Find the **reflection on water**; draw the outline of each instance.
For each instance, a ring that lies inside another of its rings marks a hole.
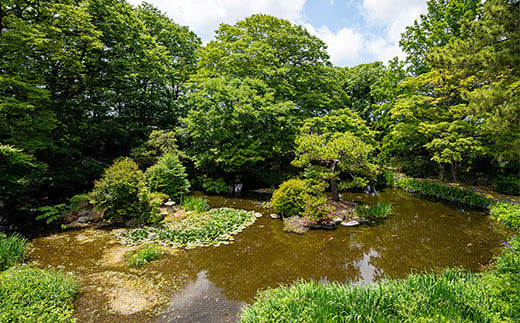
[[[218,197],[207,197],[212,207],[225,206],[259,211],[266,215],[236,237],[234,244],[177,251],[140,269],[135,274],[147,279],[160,276],[164,281],[177,282],[170,287],[157,289],[166,301],[152,311],[131,316],[104,314],[103,310],[106,306],[102,297],[86,301],[85,297],[95,297],[93,293],[80,296],[78,304],[88,304],[88,308],[99,311],[95,321],[190,321],[224,322],[235,319],[235,315],[243,302],[251,302],[258,290],[290,283],[299,279],[308,279],[355,283],[371,283],[389,277],[403,277],[412,272],[439,271],[447,267],[462,267],[476,272],[487,264],[506,239],[503,233],[497,231],[484,213],[451,208],[443,203],[420,200],[399,190],[390,189],[375,195],[359,194],[344,194],[345,199],[360,202],[375,203],[385,201],[393,204],[393,215],[382,223],[370,226],[340,227],[333,231],[310,231],[303,235],[289,234],[282,231],[282,221],[268,218],[270,211],[262,209],[260,202]],[[107,246],[121,247],[110,238],[110,233],[82,242],[76,238],[82,231],[60,233],[65,239],[62,244],[52,237],[34,239],[33,257],[41,265],[63,266],[67,270],[85,276],[102,270],[115,270],[109,265],[99,265]],[[81,306],[76,306],[77,318],[88,317]],[[131,270],[123,264],[116,269],[122,272]]]

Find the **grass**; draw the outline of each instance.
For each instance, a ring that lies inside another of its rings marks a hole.
[[[209,209],[209,206],[207,200],[203,198],[194,197],[190,196],[188,196],[183,200],[182,207],[183,209],[187,211],[203,212]]]
[[[378,203],[372,206],[364,205],[356,207],[356,212],[358,216],[363,217],[370,220],[385,219],[391,214],[392,210],[392,205],[389,203]]]
[[[491,201],[488,199],[481,196],[474,191],[469,189],[464,189],[441,184],[434,183],[424,180],[419,180],[411,178],[399,178],[396,182],[398,187],[408,192],[414,192],[426,196],[433,197],[459,204],[480,208],[486,208],[491,205]]]
[[[132,252],[127,253],[127,261],[130,266],[138,267],[146,264],[161,257],[164,251],[159,247],[154,245],[148,245],[144,247]]]
[[[299,281],[292,285],[260,292],[255,302],[243,308],[241,322],[406,322],[492,322],[500,315],[479,284],[478,275],[450,269],[439,275],[431,274],[414,274],[403,280],[389,280],[371,285],[348,285],[311,281],[307,282]]]
[[[495,203],[490,206],[490,213],[493,218],[502,224],[512,229],[516,230],[520,230],[520,205],[514,202],[508,201],[500,201]]]
[[[16,233],[8,236],[0,232],[0,271],[6,270],[8,268],[22,261],[23,261],[28,242],[25,238],[20,235]]]
[[[232,240],[232,236],[240,232],[245,228],[255,222],[256,218],[254,212],[227,208],[211,209],[207,212],[191,214],[187,217],[170,223],[162,223],[156,226],[151,226],[128,230],[122,233],[119,238],[124,243],[128,245],[135,245],[145,243],[154,242],[177,247],[185,247],[190,248],[200,246],[218,245],[226,242]]]
[[[17,266],[0,273],[0,322],[70,322],[74,321],[71,317],[73,311],[72,304],[79,290],[79,284],[75,277],[64,273],[51,270],[44,270],[27,266]]]

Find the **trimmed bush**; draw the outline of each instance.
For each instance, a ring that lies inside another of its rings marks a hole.
[[[287,217],[302,213],[307,202],[309,193],[309,189],[306,181],[299,179],[291,179],[282,183],[278,189],[273,194],[271,201],[271,205],[278,214]]]
[[[160,157],[157,163],[146,170],[145,176],[149,187],[152,192],[159,192],[167,194],[172,200],[177,201],[179,200],[181,193],[186,194],[190,185],[189,181],[187,180],[187,176],[185,168],[182,164],[178,156],[172,153],[167,153]]]
[[[104,214],[105,218],[114,220],[117,222],[125,222],[131,219],[137,219],[142,222],[147,222],[151,214],[151,209],[149,201],[150,197],[150,193],[146,185],[144,174],[133,160],[129,158],[123,158],[114,162],[114,164],[107,169],[100,180],[95,182],[95,186],[90,195],[93,203],[96,207],[104,209]]]
[[[14,265],[23,261],[28,242],[25,238],[20,235],[16,233],[8,236],[0,232],[0,271],[6,270],[8,268]]]
[[[78,293],[79,289],[79,283],[75,277],[64,273],[51,270],[44,270],[27,266],[14,267],[0,274],[0,322],[73,322],[72,316],[73,310],[73,301]]]

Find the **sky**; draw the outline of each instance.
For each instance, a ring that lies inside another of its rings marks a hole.
[[[220,23],[233,24],[245,18],[258,13],[268,14],[288,20],[305,28],[312,34],[323,40],[327,45],[331,61],[336,66],[355,66],[359,64],[380,61],[386,62],[396,56],[405,58],[398,44],[401,33],[419,17],[421,13],[426,13],[426,0],[147,0],[146,2],[153,4],[178,24],[187,26],[201,38],[204,44],[212,40],[216,29],[218,29]],[[138,5],[142,0],[127,0],[134,5]]]

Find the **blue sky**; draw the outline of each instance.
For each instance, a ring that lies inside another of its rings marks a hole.
[[[426,0],[147,0],[164,12],[177,23],[188,26],[200,36],[205,44],[211,40],[220,23],[233,24],[242,19],[256,13],[263,13],[286,19],[292,22],[303,26],[312,34],[320,38],[327,44],[332,63],[337,66],[353,66],[378,60],[385,62],[396,56],[404,57],[397,43],[405,27],[412,24],[414,20],[419,18],[420,13],[426,13]],[[128,0],[131,4],[138,5],[142,0]]]

